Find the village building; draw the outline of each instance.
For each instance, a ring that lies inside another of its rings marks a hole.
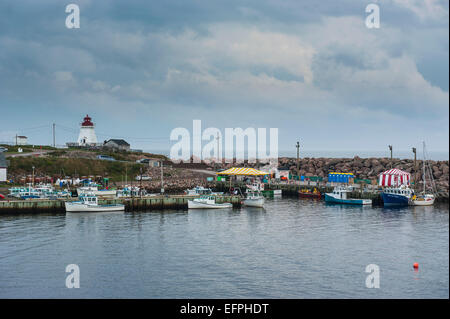
[[[27,136],[16,136],[16,145],[27,145],[28,143],[27,138],[28,140]]]
[[[109,140],[104,142],[103,148],[109,148],[114,150],[125,151],[130,151],[130,144],[124,140],[122,139],[111,139]]]
[[[7,168],[8,164],[6,160],[5,156],[3,152],[0,152],[0,182],[6,182],[7,180]]]

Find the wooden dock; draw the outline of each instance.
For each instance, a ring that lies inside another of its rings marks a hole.
[[[169,209],[187,209],[188,205],[188,201],[199,196],[173,195],[158,195],[156,196],[108,199],[99,199],[99,204],[125,204],[125,211],[145,211]],[[33,200],[6,200],[0,201],[0,214],[12,214],[35,213],[65,213],[65,200],[47,200],[35,199]],[[233,195],[234,196],[216,196],[217,203],[232,203],[234,207],[240,207],[241,203],[241,197]],[[70,201],[77,200],[75,199],[70,199]]]

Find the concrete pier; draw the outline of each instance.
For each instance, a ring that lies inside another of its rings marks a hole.
[[[173,195],[159,195],[157,196],[127,198],[107,199],[99,199],[99,204],[125,204],[125,211],[141,211],[169,209],[187,209],[188,205],[188,201],[199,196]],[[65,200],[46,200],[36,199],[34,200],[6,200],[0,201],[0,214],[43,213],[65,213]],[[216,203],[232,203],[234,207],[240,207],[241,203],[241,199],[240,196],[216,196]],[[77,199],[69,199],[73,201]]]

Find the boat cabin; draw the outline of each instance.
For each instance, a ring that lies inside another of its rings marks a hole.
[[[409,198],[412,196],[413,192],[413,190],[407,187],[401,187],[397,188],[385,188],[383,192],[387,194],[401,195]]]
[[[82,203],[88,205],[98,205],[98,200],[97,196],[90,194],[84,194],[79,197],[79,198]]]
[[[335,187],[333,190],[332,194],[336,195],[333,197],[337,198],[342,199],[347,199],[347,194],[350,190],[348,188],[344,187]]]

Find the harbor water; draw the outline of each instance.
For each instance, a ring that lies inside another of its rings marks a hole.
[[[146,212],[37,214],[0,215],[0,298],[449,298],[449,209],[447,204],[425,207],[386,208],[331,205],[319,201],[290,198],[266,200],[265,209],[252,208],[205,210],[170,210]],[[80,288],[66,288],[66,267],[69,263],[78,265],[80,272]],[[379,267],[379,288],[366,288],[366,266],[373,263]],[[418,271],[412,268],[415,262],[420,264]]]

